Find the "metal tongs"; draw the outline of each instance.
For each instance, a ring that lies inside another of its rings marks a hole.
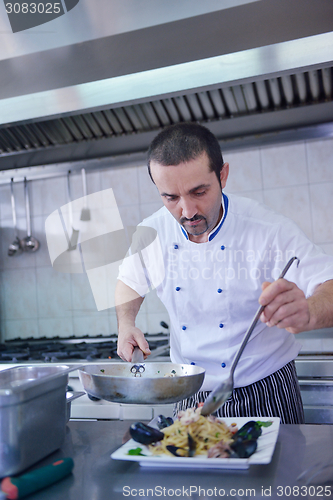
[[[247,343],[254,329],[265,306],[260,306],[256,313],[252,322],[246,333],[242,343],[233,361],[228,378],[219,385],[210,393],[201,409],[201,415],[206,416],[216,411],[232,394],[234,387],[234,372],[237,365]],[[300,262],[297,257],[292,257],[283,270],[278,279],[283,278],[294,261],[297,260],[297,268]]]

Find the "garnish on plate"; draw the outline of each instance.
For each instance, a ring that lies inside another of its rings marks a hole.
[[[142,453],[142,448],[138,447],[137,448],[128,450],[128,453],[126,454],[133,456],[147,456]]]

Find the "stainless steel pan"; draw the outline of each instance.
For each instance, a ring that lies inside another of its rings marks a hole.
[[[112,402],[131,404],[165,404],[174,403],[191,396],[199,390],[204,380],[205,370],[199,366],[182,364],[150,362],[119,362],[93,365],[89,364],[79,369],[79,376],[85,391],[92,396]]]

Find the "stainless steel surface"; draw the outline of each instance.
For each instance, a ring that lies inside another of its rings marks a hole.
[[[144,363],[144,356],[142,350],[137,347],[135,347],[133,351],[131,362],[134,363]]]
[[[299,382],[302,394],[302,400],[305,407],[314,406],[319,407],[325,407],[329,406],[333,408],[333,379],[330,380],[326,379],[299,379]]]
[[[139,366],[144,367],[144,372],[132,372],[133,363],[123,363],[87,365],[78,370],[80,379],[85,391],[92,396],[112,402],[131,404],[164,404],[177,402],[192,395],[200,389],[204,379],[205,370],[199,366],[168,363],[147,362]]]
[[[295,362],[297,374],[300,379],[307,378],[329,378],[333,379],[333,355],[300,355],[296,358]]]
[[[68,373],[73,369],[66,366],[46,366],[42,367],[22,366],[0,371],[0,477],[18,473],[40,460],[60,447],[65,437],[65,427],[67,419],[66,392]]]
[[[17,44],[4,44],[4,51],[10,46],[11,56],[0,61],[0,113],[2,125],[0,132],[0,169],[16,169],[68,161],[143,153],[155,132],[168,124],[191,119],[204,123],[222,140],[228,138],[231,145],[236,138],[240,145],[246,137],[261,139],[258,135],[268,131],[274,138],[279,130],[298,131],[302,128],[332,122],[332,5],[328,1],[304,0],[300,16],[298,0],[264,0],[241,5],[233,3],[226,10],[221,2],[214,2],[213,9],[195,0],[189,10],[179,3],[173,10],[151,0],[142,0],[139,11],[118,7],[106,18],[105,11],[110,9],[110,2],[103,0],[94,14],[89,16],[89,31],[81,29],[87,21],[85,0],[81,0],[72,13],[53,21],[63,35],[56,38],[50,24],[48,33],[29,32],[29,40],[43,39],[43,52],[37,44],[34,50],[28,49],[29,42],[17,43],[25,34],[15,34]],[[128,47],[140,47],[140,52],[132,51]],[[83,22],[74,23],[80,16]],[[87,53],[90,63],[86,64]],[[148,10],[149,16],[142,16]]]
[[[15,256],[19,255],[23,252],[23,248],[22,247],[21,242],[18,236],[17,224],[16,215],[15,200],[13,186],[14,182],[12,178],[10,183],[11,193],[11,205],[12,209],[13,225],[15,233],[15,239],[10,245],[8,249],[8,256]]]
[[[38,250],[40,245],[39,241],[31,235],[31,229],[30,208],[28,182],[26,178],[24,180],[25,206],[26,204],[26,214],[27,232],[27,236],[21,240],[21,245],[24,251],[29,253],[34,252]]]
[[[132,358],[131,360],[132,366],[130,370],[133,375],[140,378],[145,371],[144,358],[143,352],[137,347],[135,347],[132,354]]]
[[[131,422],[117,421],[107,421],[93,422],[71,421],[67,426],[66,440],[60,450],[44,460],[39,466],[47,465],[68,455],[73,458],[75,465],[72,475],[49,488],[32,495],[28,500],[102,500],[108,498],[119,500],[126,498],[169,498],[173,497],[198,499],[217,498],[253,498],[258,499],[268,498],[285,500],[295,498],[332,498],[332,469],[326,469],[311,480],[311,489],[303,488],[311,474],[298,480],[298,475],[317,464],[331,463],[333,456],[333,425],[281,425],[275,451],[271,463],[267,465],[251,466],[248,471],[226,470],[217,471],[202,469],[146,469],[133,462],[111,460],[110,456],[122,443],[122,438],[132,422],[138,420],[133,418]]]
[[[31,179],[44,179],[67,175],[68,170],[79,172],[83,166],[88,171],[97,171],[110,168],[135,167],[146,162],[146,154],[149,144],[156,134],[154,131],[137,134],[133,131],[130,142],[124,135],[105,137],[103,141],[83,142],[79,145],[75,142],[63,147],[59,145],[57,149],[48,149],[28,152],[26,157],[15,163],[17,168],[13,169],[13,160],[11,155],[0,155],[0,184],[8,184],[15,174],[15,182],[22,182],[25,176]],[[333,102],[328,102],[330,110],[324,110],[321,103],[311,105],[311,114],[305,108],[288,108],[287,115],[274,110],[258,115],[241,116],[236,120],[209,122],[205,124],[219,138],[219,142],[223,152],[231,151],[243,148],[248,148],[283,143],[329,138],[333,136],[333,123],[327,121],[333,114]],[[312,120],[312,124],[305,126],[299,126],[299,114]],[[34,168],[24,166],[31,163],[34,157]],[[279,116],[278,129],[271,125],[276,122]]]
[[[320,462],[309,467],[304,471],[297,477],[297,480],[303,479],[303,477],[306,481],[306,485],[312,484],[313,480],[324,471],[328,468],[332,468],[333,471],[333,461],[331,460],[330,459],[329,463],[323,463],[323,461]]]
[[[86,394],[82,391],[67,391],[66,394],[66,407],[67,405],[66,415],[67,423],[70,419],[71,415],[71,403],[80,397]]]
[[[48,50],[82,43],[87,41],[115,35],[162,24],[205,14],[253,2],[259,0],[207,0],[203,3],[191,0],[185,0],[180,4],[178,0],[169,0],[167,6],[163,0],[149,0],[141,1],[139,10],[137,0],[125,0],[120,3],[116,0],[99,0],[99,8],[97,12],[89,0],[80,0],[80,5],[76,6],[79,3],[75,0],[68,3],[67,11],[71,10],[69,6],[75,7],[74,16],[67,16],[61,19],[56,19],[52,24],[57,27],[66,21],[67,30],[63,30],[61,38],[56,31],[47,30],[47,36],[43,37],[43,49]],[[40,52],[40,41],[46,26],[42,26],[30,31],[28,36],[23,32],[16,32],[15,37],[16,43],[11,45],[3,44],[0,51],[0,59],[7,59]],[[12,39],[11,32],[2,31],[3,37]],[[104,18],[107,22],[101,23]],[[53,26],[47,23],[47,27]]]
[[[328,406],[310,405],[311,406],[304,405],[304,409],[305,421],[306,424],[318,424],[316,425],[328,424],[333,425],[333,408]]]
[[[315,424],[333,424],[333,359],[328,360],[321,360],[322,362],[318,360],[306,363],[308,369],[306,375],[301,378],[298,374],[298,379],[301,391],[304,410],[305,422]],[[304,361],[301,362],[304,369]],[[298,364],[296,366],[298,371]]]
[[[324,33],[302,39],[289,41],[273,45],[245,50],[231,54],[221,55],[195,61],[191,61],[172,65],[87,83],[82,83],[72,87],[43,91],[35,94],[25,95],[0,100],[0,124],[18,122],[55,116],[84,110],[88,111],[99,108],[117,106],[121,103],[137,102],[169,95],[183,94],[194,88],[204,90],[205,88],[236,81],[240,84],[258,79],[264,74],[276,76],[284,72],[292,71],[296,68],[320,66],[332,60],[333,33]]]
[[[264,309],[264,306],[260,306],[257,311],[250,326],[249,327],[245,335],[241,345],[233,361],[228,378],[219,385],[210,393],[201,410],[201,414],[205,416],[210,414],[217,410],[231,395],[234,387],[234,371],[250,337],[258,321],[260,316]],[[292,257],[288,262],[282,271],[278,279],[282,279],[283,278],[294,261],[297,260],[297,267],[299,263],[299,259],[296,257]]]
[[[333,424],[333,355],[300,355],[295,359],[295,364],[299,382],[303,404],[306,423],[321,424]]]

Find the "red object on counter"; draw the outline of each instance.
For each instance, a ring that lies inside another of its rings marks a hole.
[[[65,458],[56,461],[52,464],[32,471],[17,477],[7,477],[2,480],[1,485],[1,492],[4,493],[9,500],[16,500],[48,486],[60,480],[70,474],[74,466],[73,458]]]
[[[12,478],[8,477],[7,477],[2,480],[1,485],[1,491],[6,494],[6,497],[10,500],[15,500],[19,498],[19,494],[17,486],[11,482]]]

